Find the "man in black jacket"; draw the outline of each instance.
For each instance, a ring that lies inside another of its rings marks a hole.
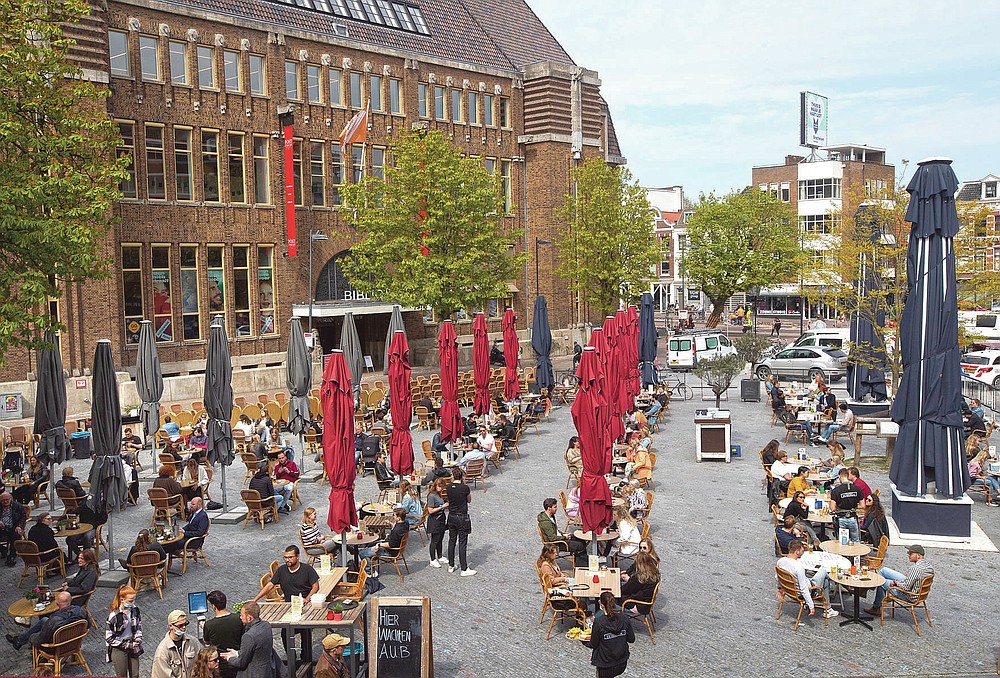
[[[87,496],[87,492],[83,489],[79,480],[73,476],[75,472],[73,467],[65,467],[62,471],[62,478],[54,484],[57,489],[62,488],[71,489],[79,499]]]
[[[258,470],[249,483],[249,489],[257,491],[262,499],[262,505],[266,507],[271,505],[275,501],[279,512],[286,513],[290,512],[286,505],[284,496],[279,494],[275,493],[272,481],[268,472],[268,465],[266,461],[263,461],[258,464]]]
[[[229,666],[237,670],[238,675],[255,676],[269,676],[274,675],[272,668],[273,640],[271,627],[267,622],[260,619],[260,609],[258,603],[249,600],[243,606],[240,612],[240,617],[244,625],[244,629],[239,650],[232,649],[219,654],[227,661]]]
[[[6,565],[10,567],[14,566],[16,556],[13,542],[23,538],[26,519],[27,515],[24,506],[17,502],[13,501],[12,495],[8,492],[3,492],[0,496],[0,555],[6,556]]]
[[[60,628],[75,621],[85,618],[85,614],[81,607],[72,604],[72,595],[65,590],[55,594],[55,602],[58,609],[52,615],[42,618],[31,627],[18,636],[10,634],[5,634],[5,638],[17,649],[29,642],[33,645],[39,645],[51,642],[56,631]]]

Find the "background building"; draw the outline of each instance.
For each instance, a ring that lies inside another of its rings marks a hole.
[[[687,284],[684,255],[687,249],[687,216],[691,213],[685,209],[685,197],[682,185],[670,187],[646,189],[654,219],[653,232],[658,241],[661,255],[660,261],[651,275],[650,288],[657,310],[666,313],[669,321],[675,318],[677,309],[688,307],[704,309],[705,301],[699,289]]]
[[[211,318],[224,317],[236,368],[275,367],[283,361],[289,317],[308,315],[310,297],[314,298],[312,323],[325,353],[338,345],[343,315],[353,312],[365,352],[380,369],[391,299],[367,300],[351,288],[339,266],[355,239],[339,212],[341,185],[383,170],[393,132],[416,127],[438,130],[501,177],[510,226],[524,229],[523,251],[540,253],[537,281],[531,261],[520,279],[510,281],[508,296],[487,302],[492,331],[498,332],[505,305],[517,310],[521,328],[530,326],[530,309],[537,293],[547,295],[552,327],[567,327],[587,321],[589,314],[551,273],[557,250],[548,244],[565,230],[554,214],[571,190],[570,169],[590,156],[624,164],[597,73],[578,66],[523,0],[164,0],[92,0],[93,15],[69,30],[78,43],[72,52],[88,78],[108,85],[107,114],[117,121],[124,142],[118,153],[132,157],[131,176],[121,187],[125,198],[116,206],[105,250],[112,263],[109,278],[67,287],[52,307],[69,329],[61,343],[65,368],[79,375],[90,365],[97,338],[111,338],[119,366],[132,368],[140,320],[153,319],[165,375],[197,374],[202,370]],[[422,308],[404,313],[415,361],[428,356],[437,325],[425,323]],[[354,145],[342,156],[337,137],[353,114],[369,107],[367,148]],[[285,165],[282,122],[293,124],[291,156],[296,229],[292,233],[285,217]],[[14,350],[0,380],[22,380],[33,369],[34,355]],[[472,332],[467,318],[457,323],[460,334]],[[298,256],[289,256],[289,239],[297,239]]]

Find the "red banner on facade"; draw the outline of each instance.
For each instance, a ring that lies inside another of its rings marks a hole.
[[[283,137],[285,193],[285,207],[287,250],[288,256],[297,256],[297,235],[295,217],[295,199],[294,192],[293,125],[283,125]]]

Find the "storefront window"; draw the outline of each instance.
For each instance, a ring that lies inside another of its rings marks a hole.
[[[209,245],[207,249],[207,263],[208,303],[211,320],[217,315],[225,316],[226,305],[225,300],[224,246],[220,245]]]
[[[153,323],[154,335],[157,342],[173,342],[170,256],[170,246],[155,245],[151,247],[153,302]]]
[[[194,245],[181,245],[180,250],[180,258],[182,293],[182,308],[183,340],[196,340],[201,338],[200,327],[199,289],[198,278],[198,247]]]
[[[122,279],[124,320],[126,332],[126,344],[138,344],[140,331],[144,313],[143,290],[143,280],[141,266],[141,245],[123,245],[121,249]]]
[[[236,337],[252,335],[252,328],[250,322],[249,248],[245,245],[233,245],[233,284],[236,330]]]
[[[259,335],[276,334],[276,326],[274,314],[275,305],[274,296],[273,261],[273,246],[260,245],[257,249],[258,257],[258,284],[260,315],[259,320]]]

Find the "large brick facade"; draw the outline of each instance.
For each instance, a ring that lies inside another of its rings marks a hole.
[[[211,318],[223,314],[235,359],[247,364],[272,364],[286,348],[284,329],[293,313],[302,314],[328,263],[356,242],[335,204],[339,132],[360,108],[352,99],[352,85],[360,84],[362,106],[369,106],[374,78],[378,78],[383,111],[371,106],[364,170],[370,172],[395,132],[417,125],[440,130],[467,154],[481,157],[509,180],[510,226],[525,230],[522,246],[532,258],[521,278],[511,281],[511,296],[494,304],[512,303],[522,328],[530,325],[530,306],[539,291],[548,297],[552,326],[561,328],[588,318],[552,271],[558,253],[554,245],[540,245],[536,281],[535,241],[557,239],[566,229],[554,213],[571,191],[569,169],[591,155],[623,163],[596,73],[577,67],[522,0],[396,3],[396,20],[422,16],[428,29],[389,26],[390,3],[380,3],[383,25],[356,17],[377,3],[353,3],[356,16],[337,16],[271,0],[94,0],[92,17],[69,30],[79,43],[72,53],[90,78],[108,85],[107,111],[127,136],[122,152],[134,156],[134,189],[114,208],[105,250],[112,263],[106,278],[67,288],[58,303],[60,318],[69,328],[61,343],[66,369],[82,371],[91,364],[97,338],[111,338],[117,365],[132,367],[135,322],[151,318],[161,334],[159,352],[166,374],[197,370],[190,363],[204,358]],[[287,256],[280,112],[290,105],[301,158],[294,165],[302,196],[296,199],[297,257]],[[380,357],[387,314],[359,321],[366,352]],[[313,319],[325,351],[337,345],[341,312]],[[24,379],[35,357],[12,350],[0,380]],[[437,325],[424,324],[419,313],[405,314],[411,341],[432,337]],[[298,97],[286,96],[287,69],[297,69]],[[313,275],[310,281],[308,255],[311,231],[330,236],[313,242]],[[331,103],[331,81],[340,81],[340,103]],[[344,182],[352,177],[351,159],[339,168]],[[436,93],[443,93],[443,120],[436,115]],[[323,193],[322,205],[315,204],[313,188]],[[427,116],[420,109],[426,87]],[[460,102],[461,114],[453,113],[452,101]],[[497,316],[490,331],[500,331]]]

